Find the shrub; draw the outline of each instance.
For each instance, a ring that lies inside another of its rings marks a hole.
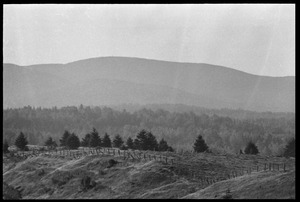
[[[108,164],[107,168],[110,168],[117,164],[118,162],[113,159],[111,159],[108,161]]]
[[[84,176],[81,180],[81,187],[83,191],[85,191],[92,188],[96,186],[96,182],[95,181],[91,179],[92,178],[88,176]]]
[[[255,155],[259,153],[257,146],[252,142],[250,141],[245,149],[245,154],[250,154]]]

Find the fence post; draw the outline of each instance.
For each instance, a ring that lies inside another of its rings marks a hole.
[[[286,164],[284,162],[283,167],[285,173],[286,171]]]
[[[168,160],[167,156],[166,159],[165,158],[166,162],[166,165],[168,163],[167,159]]]
[[[271,169],[271,163],[269,163],[269,172]]]
[[[257,164],[257,173],[259,170],[259,166]]]

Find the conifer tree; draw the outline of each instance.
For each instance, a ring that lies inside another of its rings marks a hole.
[[[201,135],[199,135],[196,140],[193,147],[195,152],[200,153],[200,152],[204,152],[204,151],[208,150],[208,147]]]
[[[45,145],[46,146],[51,149],[54,149],[56,146],[57,148],[57,146],[56,142],[51,138],[53,137],[50,137],[46,140]]]
[[[129,137],[126,142],[127,147],[130,149],[134,149],[134,143],[131,137]]]
[[[67,142],[67,147],[70,149],[78,149],[78,148],[80,145],[80,141],[77,135],[73,133],[68,137]]]
[[[21,131],[18,137],[17,137],[15,141],[15,144],[20,150],[25,151],[23,150],[28,150],[27,146],[25,146],[29,143],[28,142],[25,136]]]
[[[166,151],[170,148],[169,147],[166,141],[162,138],[159,143],[158,146],[158,151]]]
[[[93,130],[91,133],[91,137],[89,143],[90,146],[93,147],[101,146],[101,143],[102,141],[96,129],[94,127]]]
[[[134,141],[134,149],[145,150],[147,146],[145,145],[147,144],[146,141],[147,137],[146,135],[147,131],[143,129],[143,130],[140,131],[137,135]]]
[[[67,146],[67,141],[68,139],[71,134],[70,135],[69,131],[65,130],[65,131],[63,135],[62,139],[60,139],[60,146]]]
[[[140,142],[136,137],[133,142],[133,146],[132,149],[141,150],[142,149],[140,145]]]
[[[114,139],[113,142],[114,147],[120,148],[123,144],[124,142],[120,135],[118,134],[117,134]]]
[[[86,134],[84,138],[83,139],[82,137],[81,146],[86,147],[90,147],[91,134],[87,133],[89,134]]]
[[[111,140],[108,134],[106,132],[103,139],[103,141],[102,146],[105,147],[111,147]]]
[[[158,148],[158,144],[155,136],[150,132],[146,133],[146,140],[144,141],[143,148],[145,150],[149,150],[154,151],[152,150],[156,151]]]

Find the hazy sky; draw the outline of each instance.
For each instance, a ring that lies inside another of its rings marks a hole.
[[[183,62],[207,63],[225,66],[258,75],[280,76],[295,75],[295,4],[249,4],[231,5],[227,4],[213,5],[206,4],[188,5],[54,5],[4,5],[4,17],[3,58],[5,63],[13,63],[21,65],[27,65],[45,63],[66,63],[93,57],[110,56],[124,56]]]

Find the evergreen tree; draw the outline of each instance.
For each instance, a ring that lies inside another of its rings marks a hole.
[[[169,147],[166,141],[162,138],[159,143],[158,146],[158,151],[166,151],[170,148]]]
[[[145,150],[147,146],[146,144],[147,134],[146,136],[147,131],[143,129],[143,130],[140,131],[134,141],[134,149]]]
[[[196,140],[193,147],[194,149],[194,151],[198,153],[203,152],[208,150],[208,147],[201,135],[199,135]]]
[[[7,140],[5,139],[3,146],[3,153],[9,153],[9,149],[8,151],[9,146]]]
[[[103,141],[102,146],[105,147],[111,147],[111,140],[108,134],[106,132],[103,139]]]
[[[57,146],[56,142],[51,138],[53,137],[50,137],[46,140],[45,145],[46,146],[51,149],[54,149],[56,146],[57,148]]]
[[[284,151],[283,156],[288,157],[295,157],[295,138],[292,138],[288,143],[285,148]]]
[[[114,147],[120,148],[123,144],[124,142],[120,135],[118,134],[117,134],[114,139],[113,142]]]
[[[158,144],[156,138],[151,132],[147,132],[146,130],[141,130],[138,134],[135,140],[134,141],[134,147],[135,149],[146,150],[157,150],[158,148]]]
[[[132,149],[140,150],[143,148],[141,148],[139,140],[136,138],[135,138],[133,142],[133,146]]]
[[[73,133],[70,135],[69,136],[67,140],[67,147],[70,149],[78,149],[78,148],[80,145],[80,141],[78,137],[78,136]]]
[[[67,146],[67,141],[68,139],[71,134],[70,135],[69,131],[65,130],[65,131],[63,135],[62,139],[60,139],[60,146]]]
[[[16,146],[23,151],[25,150],[29,150],[28,149],[26,145],[28,144],[28,142],[25,136],[21,131],[19,135],[16,139],[15,142],[15,144]]]
[[[247,144],[247,145],[244,151],[245,154],[251,154],[255,155],[259,153],[257,146],[251,141]]]
[[[127,147],[130,149],[134,149],[134,143],[131,137],[129,137],[126,142]]]
[[[89,143],[90,146],[93,147],[101,146],[101,142],[102,142],[100,137],[96,129],[94,127],[93,130],[91,133],[91,137]]]
[[[86,147],[90,147],[91,134],[87,133],[89,134],[86,134],[84,138],[83,139],[82,137],[81,146]]]
[[[146,133],[146,140],[143,145],[143,149],[145,150],[149,150],[153,151],[154,149],[154,151],[158,149],[158,144],[155,136],[150,132]]]

